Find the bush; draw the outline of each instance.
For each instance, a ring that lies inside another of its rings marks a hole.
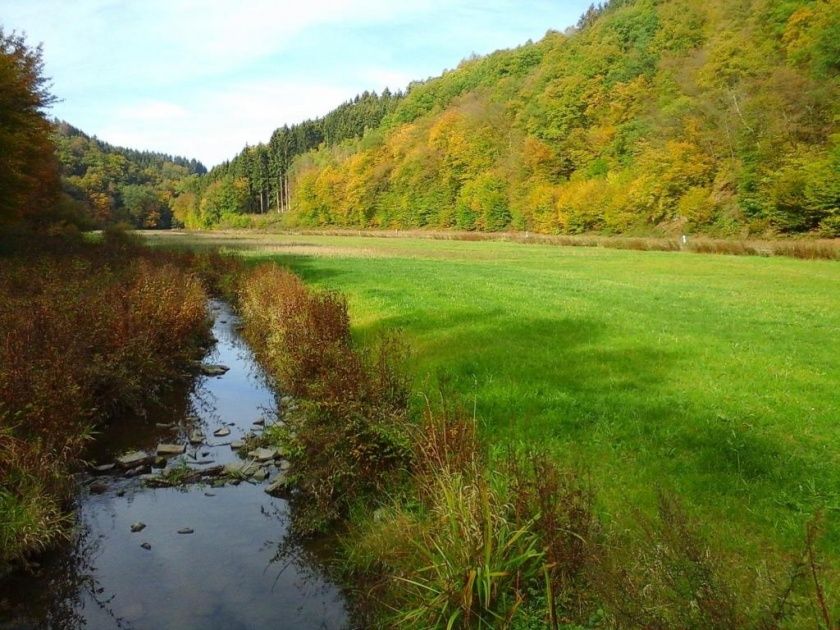
[[[310,291],[295,275],[268,264],[255,269],[244,278],[240,294],[240,303],[247,334],[261,360],[277,381],[282,391],[300,400],[299,407],[284,418],[284,426],[277,436],[290,462],[289,481],[299,492],[295,521],[299,531],[310,532],[323,529],[330,523],[346,515],[352,505],[383,490],[388,479],[406,469],[410,456],[407,429],[408,384],[400,365],[404,358],[404,348],[394,339],[385,339],[370,355],[361,352],[352,345],[346,301],[339,294]]]
[[[44,238],[26,254],[4,259],[0,268],[0,422],[0,485],[5,515],[16,514],[18,519],[3,518],[4,539],[18,541],[0,546],[0,563],[50,542],[63,515],[59,507],[73,485],[68,474],[76,463],[92,428],[126,406],[138,407],[170,379],[175,378],[206,328],[205,294],[198,278],[165,260],[157,260],[151,255],[133,256],[131,241],[108,231],[103,245],[86,247],[77,242],[68,244],[69,255],[49,253],[63,250],[64,241],[51,242]]]

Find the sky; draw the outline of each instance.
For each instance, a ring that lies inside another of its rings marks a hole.
[[[0,25],[6,31],[24,32],[31,46],[42,42],[46,75],[52,79],[52,91],[60,100],[47,113],[113,144],[198,158],[209,167],[236,155],[245,145],[267,141],[275,128],[322,115],[364,90],[403,89],[411,81],[436,75],[474,53],[483,54],[541,38],[548,29],[563,30],[574,23],[592,0],[26,0],[0,0]]]

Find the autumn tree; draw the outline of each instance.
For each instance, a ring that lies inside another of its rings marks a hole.
[[[0,224],[25,218],[37,221],[40,213],[49,211],[58,199],[59,192],[57,163],[50,137],[50,125],[43,112],[54,101],[43,73],[43,61],[40,47],[32,48],[27,45],[23,37],[14,33],[6,34],[0,29]]]

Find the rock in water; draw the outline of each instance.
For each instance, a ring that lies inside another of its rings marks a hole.
[[[141,464],[145,463],[149,457],[144,451],[134,451],[124,454],[116,459],[116,463],[123,468],[134,468]]]
[[[266,470],[262,468],[261,468],[255,472],[252,477],[254,480],[259,481],[264,481],[268,476],[268,474]]]
[[[138,521],[130,525],[131,532],[135,533],[143,530],[146,526],[144,523]]]
[[[128,469],[124,474],[125,477],[135,477],[143,474],[149,471],[149,467],[147,464],[142,464],[134,468]]]
[[[228,475],[249,477],[256,473],[259,468],[255,462],[249,461],[242,462],[232,462],[224,466],[224,473]]]
[[[199,430],[195,430],[189,435],[189,440],[191,444],[199,444],[203,442],[205,438],[203,433]]]
[[[111,464],[95,465],[90,466],[91,471],[95,473],[100,474],[106,473],[112,471],[115,467],[115,463],[109,463]]]
[[[213,435],[217,437],[223,437],[229,435],[230,435],[231,431],[227,427],[223,427],[214,431]]]
[[[186,527],[178,530],[177,531],[178,534],[193,534],[194,532],[193,528]]]
[[[185,453],[186,446],[182,444],[160,443],[157,447],[156,451],[158,455],[176,455]]]
[[[147,542],[143,542],[140,546],[144,549],[146,550],[150,550],[151,549],[151,545]]]
[[[226,373],[229,369],[228,367],[223,365],[217,364],[210,364],[202,363],[200,366],[200,370],[203,375],[210,376],[220,376]]]
[[[242,440],[235,440],[230,443],[230,448],[234,450],[237,450],[242,448],[245,446],[245,442]]]
[[[253,458],[261,462],[269,461],[275,459],[279,454],[277,448],[258,448],[254,450],[249,452],[248,456]]]
[[[255,425],[260,426],[264,426],[265,424],[265,419],[263,418],[259,418],[252,423]]]
[[[89,489],[92,494],[100,494],[104,493],[107,489],[107,484],[100,482],[93,482],[89,487]]]

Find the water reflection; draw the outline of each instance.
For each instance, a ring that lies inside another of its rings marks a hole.
[[[290,537],[287,528],[289,507],[286,501],[266,495],[261,484],[148,489],[136,479],[106,478],[108,491],[91,495],[83,486],[78,499],[78,529],[71,545],[47,557],[38,576],[17,576],[1,585],[0,628],[261,628],[342,628],[348,624],[345,602],[339,589],[327,579],[315,553]],[[193,465],[203,462],[223,463],[237,459],[228,444],[253,429],[255,419],[273,418],[277,405],[268,381],[235,331],[236,318],[224,304],[214,303],[216,320],[213,331],[218,341],[206,360],[231,367],[223,377],[201,378],[172,391],[142,417],[123,419],[106,430],[89,454],[96,463],[110,462],[118,453],[138,448],[152,449],[159,441],[184,441],[198,424],[207,438],[204,444],[188,448],[183,460]],[[211,432],[226,425],[232,434],[215,439]],[[132,534],[131,523],[144,522],[143,530]],[[181,528],[192,528],[193,534],[178,534]]]

